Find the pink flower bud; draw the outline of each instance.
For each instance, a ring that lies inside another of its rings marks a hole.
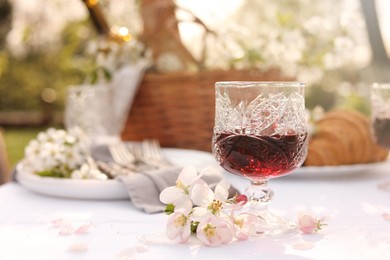
[[[236,197],[236,202],[238,203],[242,203],[242,205],[245,205],[247,203],[248,199],[246,195],[242,194],[238,194]]]
[[[300,213],[298,217],[298,228],[302,233],[306,234],[310,234],[318,232],[321,228],[322,224],[323,225],[320,220],[309,213]]]

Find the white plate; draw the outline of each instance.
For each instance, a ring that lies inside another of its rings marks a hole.
[[[385,170],[390,170],[390,161],[388,160],[383,162],[363,164],[348,165],[334,166],[304,166],[300,168],[291,174],[286,176],[293,177],[297,177],[314,178],[318,177],[325,178],[329,177],[334,178],[345,176],[350,176],[354,175],[370,173]]]
[[[38,193],[46,195],[66,198],[89,199],[128,199],[129,197],[124,185],[119,180],[86,180],[64,179],[48,177],[41,177],[32,173],[23,170],[23,167],[20,163],[17,167],[17,175],[16,177],[19,183],[28,189]],[[217,166],[216,162],[213,156],[209,153],[200,151],[192,150],[168,148],[164,148],[163,152],[170,161],[176,165],[181,166],[193,165],[200,170],[208,166]]]

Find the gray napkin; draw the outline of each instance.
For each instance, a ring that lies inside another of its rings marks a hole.
[[[135,207],[144,211],[149,214],[161,212],[165,209],[165,205],[159,200],[159,196],[162,190],[170,186],[174,186],[182,167],[176,166],[153,170],[145,171],[141,173],[133,173],[118,176],[117,178],[124,183],[129,194],[130,199]],[[107,163],[112,163],[113,161],[107,146],[97,146],[92,148],[92,156],[95,160]],[[212,190],[222,179],[220,175],[213,172],[211,173],[207,173],[201,178],[207,182]],[[229,191],[229,197],[235,196],[234,195],[239,192],[232,186]]]

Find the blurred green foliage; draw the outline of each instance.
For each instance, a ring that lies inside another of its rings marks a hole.
[[[91,75],[94,70],[94,58],[86,53],[87,46],[96,36],[95,29],[90,26],[90,22],[87,17],[85,20],[72,22],[67,25],[62,32],[58,46],[47,46],[43,45],[38,48],[29,44],[29,39],[33,31],[27,27],[25,31],[24,44],[26,49],[25,55],[19,56],[14,55],[6,49],[0,50],[0,111],[12,111],[17,110],[21,111],[42,110],[43,101],[41,97],[42,91],[48,88],[53,89],[57,95],[55,100],[51,107],[58,111],[63,110],[65,94],[68,86],[74,84],[78,84],[84,81],[87,75]],[[318,84],[308,87],[306,93],[307,106],[310,110],[316,106],[322,106],[325,110],[329,110],[340,103],[336,87],[329,89],[329,85],[336,85],[336,82],[322,82]],[[252,49],[243,42],[241,42],[245,51],[245,56],[254,68],[257,61],[264,61],[264,59],[256,49]],[[367,104],[357,95],[352,95],[345,100],[345,106],[352,107],[367,113]],[[280,17],[282,23],[287,21],[289,17]],[[319,59],[319,57],[313,55],[307,58],[314,59]]]
[[[352,94],[345,98],[340,106],[340,107],[350,109],[354,109],[359,111],[367,116],[369,116],[371,111],[369,97],[364,97],[360,95],[357,93],[352,93]]]
[[[65,92],[69,85],[81,83],[85,77],[93,68],[93,59],[84,53],[87,46],[88,40],[95,36],[93,30],[86,26],[87,20],[71,23],[63,30],[60,43],[54,48],[33,48],[28,46],[28,36],[26,39],[26,48],[28,48],[25,55],[21,57],[14,56],[5,49],[0,52],[0,111],[15,110],[40,110],[42,104],[41,93],[46,88],[50,88],[56,91],[57,98],[53,104],[53,108],[57,110],[63,109]],[[81,31],[83,31],[83,37],[79,37]]]
[[[305,102],[306,107],[311,110],[317,106],[323,107],[322,108],[326,111],[332,109],[336,102],[336,93],[333,91],[329,91],[325,89],[322,85],[318,84],[316,84],[306,89],[306,95],[305,93],[306,98]]]
[[[24,156],[24,148],[28,145],[29,141],[36,138],[39,132],[44,130],[44,128],[33,128],[30,127],[26,128],[7,128],[3,129],[4,137],[10,164],[11,167],[14,167],[18,161],[20,161]]]

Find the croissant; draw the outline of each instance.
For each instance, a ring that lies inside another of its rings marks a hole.
[[[388,156],[389,151],[376,144],[372,137],[370,120],[365,115],[353,110],[339,109],[325,113],[323,117],[314,123],[314,132],[309,139],[308,154],[303,166],[322,166],[360,164],[378,162],[386,160]]]

